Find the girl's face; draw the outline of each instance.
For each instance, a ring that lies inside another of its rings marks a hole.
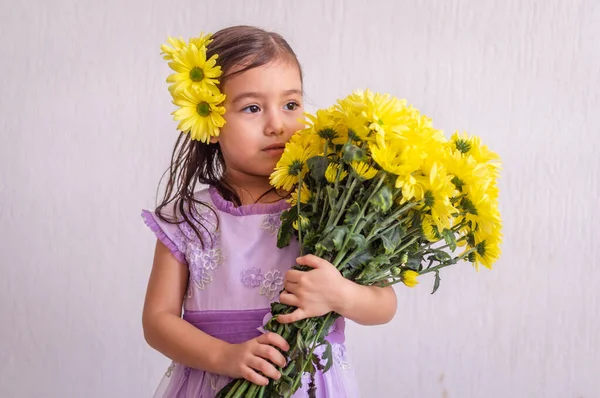
[[[284,146],[295,132],[305,127],[303,121],[302,84],[298,67],[284,60],[277,60],[267,64],[230,77],[224,84],[223,93],[227,96],[224,105],[226,112],[224,116],[226,123],[219,136],[213,142],[218,141],[226,164],[226,176],[241,185],[246,181],[268,180],[283,152]]]

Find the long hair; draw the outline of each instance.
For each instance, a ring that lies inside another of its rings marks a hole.
[[[170,168],[164,173],[169,176],[163,197],[155,212],[161,220],[174,224],[185,222],[193,229],[204,248],[205,243],[197,225],[208,231],[202,218],[197,210],[197,206],[209,206],[193,196],[198,183],[215,187],[224,198],[238,206],[242,203],[233,188],[222,179],[226,167],[219,143],[207,143],[191,140],[189,134],[181,132],[176,142],[171,158]],[[218,31],[212,37],[212,41],[207,47],[207,59],[218,53],[217,65],[221,67],[223,73],[219,80],[221,89],[229,77],[280,59],[293,62],[297,66],[302,80],[302,69],[295,53],[285,39],[280,34],[249,26],[233,26]],[[164,209],[172,204],[172,214]],[[268,191],[263,194],[258,200],[264,196]]]

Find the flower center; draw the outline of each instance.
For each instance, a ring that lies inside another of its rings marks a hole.
[[[202,69],[198,67],[194,67],[190,72],[189,75],[191,80],[195,82],[200,82],[204,77],[204,73]]]
[[[455,144],[458,151],[464,154],[468,152],[471,148],[471,146],[469,142],[461,139],[459,139],[455,141]]]
[[[208,103],[206,102],[202,102],[198,104],[196,109],[198,114],[201,116],[205,117],[209,115],[210,113],[210,107]]]
[[[433,207],[433,206],[435,202],[435,198],[432,192],[430,191],[426,191],[424,195],[424,202],[426,206]]]
[[[288,167],[288,174],[292,176],[296,176],[299,175],[303,168],[303,163],[299,160],[294,160]]]

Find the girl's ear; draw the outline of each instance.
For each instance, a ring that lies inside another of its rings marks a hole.
[[[214,144],[217,143],[218,143],[218,137],[214,137],[214,136],[210,138],[210,143]]]

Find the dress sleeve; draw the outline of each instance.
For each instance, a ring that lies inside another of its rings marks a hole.
[[[165,222],[158,217],[155,212],[152,212],[147,210],[143,210],[141,215],[146,225],[153,231],[156,236],[170,251],[179,262],[183,264],[187,264],[187,260],[181,250],[183,250],[183,241],[184,237],[181,233],[178,225]]]

